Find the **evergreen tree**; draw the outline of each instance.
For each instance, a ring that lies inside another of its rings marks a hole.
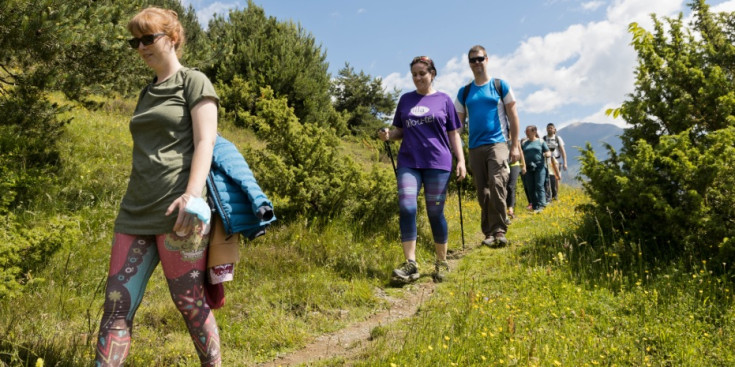
[[[334,106],[337,111],[350,113],[346,124],[353,133],[363,133],[372,134],[379,128],[385,126],[386,119],[394,110],[396,106],[396,101],[400,92],[396,89],[392,92],[384,92],[381,78],[373,78],[361,71],[357,74],[347,62],[344,67],[339,71],[338,76],[332,83],[330,91],[334,99]]]
[[[228,84],[238,75],[255,89],[270,86],[277,97],[285,97],[301,122],[316,123],[342,130],[339,123],[340,117],[332,107],[329,94],[330,79],[325,54],[312,35],[308,33],[299,25],[290,22],[279,22],[275,17],[267,17],[263,9],[249,1],[246,9],[230,11],[228,18],[217,16],[209,23],[209,35],[212,49],[216,50],[214,66],[206,69],[207,74],[213,79]]]
[[[640,252],[651,258],[674,257],[680,256],[695,259],[711,259],[713,255],[730,264],[735,257],[735,197],[735,13],[712,14],[704,0],[690,4],[695,13],[695,22],[688,28],[684,26],[681,15],[675,19],[666,19],[666,24],[654,17],[654,32],[650,33],[634,23],[629,28],[633,36],[633,45],[638,54],[635,90],[614,114],[621,116],[632,126],[624,131],[622,152],[618,154],[610,148],[610,158],[601,162],[596,159],[589,145],[583,153],[581,173],[589,179],[583,185],[594,203],[588,208],[611,236],[624,239],[636,245],[628,247],[613,243],[615,252]]]
[[[674,135],[690,129],[695,140],[704,134],[729,126],[735,126],[735,33],[735,16],[731,14],[712,14],[704,0],[697,0],[690,5],[697,15],[691,29],[684,27],[681,14],[677,19],[667,19],[666,25],[654,16],[655,32],[650,33],[633,22],[629,28],[633,36],[633,45],[638,54],[639,64],[636,71],[636,90],[623,105],[619,112],[623,119],[632,126],[624,132],[624,147],[630,147],[640,139],[655,145],[661,135]]]

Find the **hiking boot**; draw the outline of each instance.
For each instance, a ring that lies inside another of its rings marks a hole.
[[[393,270],[392,277],[393,280],[405,283],[411,282],[419,278],[420,275],[418,271],[417,263],[412,261],[407,261],[398,268]]]
[[[449,271],[450,271],[448,263],[446,260],[442,261],[436,260],[435,264],[435,268],[432,274],[432,278],[434,282],[439,283],[443,281]]]
[[[495,241],[495,238],[491,235],[489,235],[485,237],[485,238],[482,242],[482,244],[488,246],[492,246]]]
[[[495,233],[495,242],[497,246],[506,246],[508,243],[508,241],[506,237],[505,236],[504,232],[500,231]]]

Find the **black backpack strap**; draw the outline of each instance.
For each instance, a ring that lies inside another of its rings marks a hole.
[[[461,103],[465,108],[465,112],[467,112],[466,101],[469,94],[470,89],[472,82],[470,82],[465,86],[463,90]]]

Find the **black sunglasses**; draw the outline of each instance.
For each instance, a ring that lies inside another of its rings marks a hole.
[[[472,63],[480,63],[484,61],[487,57],[488,56],[477,56],[479,57],[475,57],[469,58],[469,62]]]
[[[132,38],[128,40],[129,45],[134,49],[138,49],[141,42],[144,46],[148,46],[154,43],[156,39],[160,37],[165,35],[165,33],[154,33],[156,34],[146,35],[141,36],[143,37],[137,38]]]

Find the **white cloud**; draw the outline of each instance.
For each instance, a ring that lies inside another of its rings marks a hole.
[[[732,1],[725,2],[711,7],[710,10],[714,12],[731,12],[735,11],[735,0],[730,0]]]
[[[364,8],[359,8],[357,11],[358,14],[362,14],[367,12],[368,11]]]
[[[597,113],[587,116],[580,116],[574,121],[587,121],[610,123],[622,126],[626,122],[604,115],[606,109],[619,107],[634,87],[634,72],[636,65],[636,55],[630,44],[630,35],[627,30],[630,23],[635,22],[647,29],[652,29],[651,13],[656,13],[658,17],[673,16],[686,9],[683,0],[615,0],[606,10],[606,18],[600,21],[572,25],[562,31],[529,38],[523,41],[513,53],[506,55],[490,55],[489,66],[492,74],[508,80],[513,88],[521,110],[530,113],[558,113],[564,108],[604,106]],[[467,56],[463,55],[452,59],[440,70],[434,86],[439,90],[452,91],[450,95],[454,96],[459,88],[473,78],[467,63]],[[395,73],[383,79],[388,90],[396,87],[407,90],[414,89],[409,73],[402,75]],[[584,3],[589,8],[602,5],[600,1],[591,1]],[[716,8],[735,7],[735,0],[732,0]]]
[[[671,16],[676,14],[684,9],[684,0],[649,0],[645,1],[633,0],[616,0],[607,10],[607,21],[612,23],[626,26],[632,22],[637,22],[645,27],[652,24],[650,15],[654,13],[659,17],[666,16]]]
[[[606,3],[603,1],[588,1],[590,2],[585,2],[581,4],[581,8],[586,11],[594,11],[598,9],[600,7]]]
[[[415,89],[415,86],[413,84],[410,73],[408,73],[401,75],[400,73],[394,72],[382,78],[382,82],[385,90],[390,91],[394,88],[398,88],[400,90],[406,91]]]
[[[227,16],[230,10],[238,8],[239,5],[237,1],[229,2],[225,3],[217,1],[208,5],[204,8],[202,8],[196,12],[198,21],[201,24],[203,28],[207,28],[209,22],[214,16],[215,13],[221,16]]]

